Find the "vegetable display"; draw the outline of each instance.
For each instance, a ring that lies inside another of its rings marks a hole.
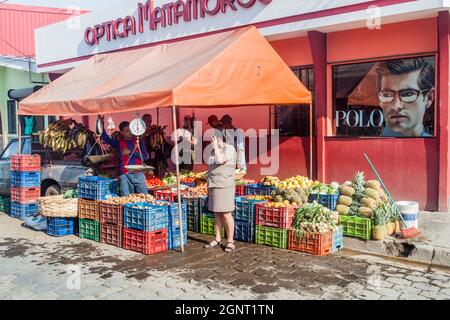
[[[330,231],[334,231],[338,225],[339,221],[339,217],[338,212],[332,211],[316,202],[306,204],[301,208],[297,209],[296,213],[293,220],[293,226],[299,238],[303,237],[309,233],[325,233]]]
[[[207,186],[206,184],[201,184],[194,188],[190,188],[186,194],[185,195],[186,197],[190,197],[194,198],[203,197],[208,195]]]
[[[148,188],[152,188],[165,186],[162,180],[157,177],[153,176],[146,176],[146,184]]]
[[[317,194],[332,195],[339,194],[339,184],[335,182],[333,182],[333,183],[329,185],[321,183],[314,183],[312,187],[309,188],[309,193],[312,194]]]
[[[177,180],[175,176],[168,176],[163,179],[164,186],[172,186],[176,184],[177,182]]]
[[[123,205],[129,203],[137,203],[142,202],[153,203],[155,202],[155,198],[151,195],[139,194],[131,194],[131,195],[123,197],[112,197],[102,202],[109,204],[114,204]]]
[[[237,187],[238,186],[251,184],[255,184],[256,182],[255,180],[247,179],[239,179],[235,181]]]

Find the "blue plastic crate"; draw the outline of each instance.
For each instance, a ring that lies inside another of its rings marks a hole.
[[[334,253],[342,249],[343,249],[343,239],[344,241],[343,230],[344,230],[343,226],[339,226],[336,231],[333,232],[332,252],[333,253]]]
[[[81,198],[93,200],[105,200],[110,197],[118,195],[118,182],[116,179],[112,179],[95,176],[88,176],[84,177],[80,177],[78,183],[78,189],[79,197]]]
[[[145,231],[154,231],[168,228],[168,215],[166,206],[162,206],[154,205],[146,203],[137,203],[133,204],[125,204],[124,207],[123,218],[124,226],[127,228]]]
[[[249,222],[254,223],[255,221],[255,214],[256,204],[263,202],[265,202],[265,200],[258,200],[248,199],[244,197],[238,197],[235,199],[235,203],[236,207],[234,216],[235,220],[237,220]]]
[[[51,236],[58,237],[77,234],[78,232],[78,223],[77,218],[61,218],[47,217],[47,235]]]
[[[214,212],[208,210],[208,197],[202,197],[200,198],[199,199],[199,204],[201,212],[201,217],[212,218],[216,217],[215,216]]]
[[[10,215],[11,217],[23,220],[24,218],[37,215],[39,211],[39,207],[37,203],[23,204],[12,202],[11,205],[11,210]]]
[[[255,241],[255,226],[254,222],[243,221],[235,220],[235,228],[234,239],[240,241],[252,243],[256,242]]]
[[[179,228],[180,224],[180,221],[178,211],[178,203],[169,203],[171,204],[166,206],[168,210],[168,229],[175,229]],[[182,203],[182,212],[183,226],[187,226],[187,207],[186,203]]]
[[[322,206],[326,207],[331,210],[335,212],[337,204],[339,198],[339,194],[331,194],[333,195],[325,194],[310,194],[308,199],[310,203],[311,202],[315,201],[322,205]]]
[[[171,250],[176,249],[181,247],[180,234],[180,229],[178,226],[178,228],[171,230],[169,227],[168,232],[168,238],[167,236],[168,242],[168,249]],[[188,242],[187,237],[187,228],[183,227],[183,233],[184,245],[187,245]]]
[[[269,196],[273,195],[272,194],[276,189],[276,187],[270,186],[265,186],[259,183],[260,184],[252,184],[246,185],[245,190],[245,194],[248,195]]]
[[[186,186],[190,188],[194,188],[198,185],[197,184],[196,182],[182,182],[181,184]]]
[[[11,186],[16,187],[40,187],[41,183],[41,179],[40,172],[29,172],[11,171]]]

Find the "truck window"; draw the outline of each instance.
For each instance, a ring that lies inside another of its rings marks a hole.
[[[1,156],[1,160],[10,160],[12,155],[18,154],[18,140],[13,140],[8,144],[6,148],[3,152]],[[29,139],[23,139],[22,142],[22,153],[27,154],[31,153],[30,152],[31,146],[31,140]]]

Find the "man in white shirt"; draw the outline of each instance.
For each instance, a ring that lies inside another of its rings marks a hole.
[[[231,115],[224,115],[221,120],[222,127],[226,130],[234,130],[234,145],[236,149],[237,155],[237,161],[236,165],[237,169],[241,169],[247,171],[246,159],[245,154],[245,138],[244,133],[242,129],[237,129],[233,126],[232,119]]]

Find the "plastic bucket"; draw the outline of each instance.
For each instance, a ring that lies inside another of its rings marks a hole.
[[[406,227],[402,222],[401,224],[401,228],[404,229],[410,228],[414,228],[418,229],[419,204],[417,202],[407,201],[399,201],[401,202],[396,202],[396,204],[399,209],[401,215],[406,225]]]

